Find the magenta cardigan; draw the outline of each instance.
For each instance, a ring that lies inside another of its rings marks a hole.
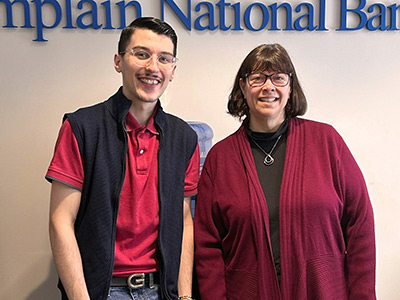
[[[294,117],[289,124],[286,155],[280,198],[281,285],[280,287],[275,271],[270,242],[267,204],[258,177],[250,147],[243,125],[236,132],[215,145],[207,156],[200,181],[195,214],[195,261],[201,296],[201,300],[311,300],[366,300],[375,299],[375,242],[373,213],[365,182],[360,170],[342,138],[330,125]]]

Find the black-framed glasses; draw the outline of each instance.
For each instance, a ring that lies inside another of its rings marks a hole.
[[[151,54],[147,51],[143,49],[137,48],[133,48],[120,52],[119,54],[129,53],[128,52],[132,54],[134,64],[140,67],[148,67],[151,63],[153,56],[152,54]],[[168,70],[172,69],[176,64],[178,60],[178,59],[171,54],[167,53],[163,53],[157,56],[157,58],[158,66],[163,69]]]
[[[277,87],[283,87],[287,85],[290,81],[292,75],[291,73],[277,72],[270,75],[267,75],[263,73],[250,73],[245,75],[246,80],[247,79],[250,86],[255,87],[263,86],[266,82],[268,78],[270,78],[273,85]]]

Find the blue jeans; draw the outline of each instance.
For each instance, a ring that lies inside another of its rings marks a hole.
[[[159,300],[160,298],[159,285],[155,284],[154,288],[145,287],[138,289],[131,289],[127,287],[110,287],[110,289],[109,293],[108,300]]]

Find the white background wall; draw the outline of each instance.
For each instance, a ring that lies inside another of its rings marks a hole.
[[[362,169],[368,186],[375,213],[377,248],[377,289],[379,299],[398,300],[400,293],[399,279],[400,251],[399,216],[400,210],[399,185],[400,162],[398,152],[400,147],[399,102],[400,39],[399,32],[368,31],[340,32],[333,30],[339,26],[337,1],[328,1],[327,32],[270,32],[265,29],[261,32],[188,31],[169,9],[165,18],[176,30],[179,38],[177,75],[162,99],[165,109],[186,119],[206,122],[213,128],[216,142],[235,130],[240,124],[226,113],[227,98],[236,73],[241,62],[250,50],[262,43],[280,43],[287,49],[293,60],[309,101],[309,109],[305,117],[330,123],[341,133]],[[33,42],[35,35],[34,29],[0,29],[0,163],[0,197],[1,201],[0,220],[0,299],[35,300],[58,299],[55,268],[52,262],[47,232],[50,185],[43,178],[50,160],[63,114],[106,99],[117,90],[121,82],[120,77],[113,69],[113,56],[116,51],[120,30],[67,30],[60,27],[45,31],[46,43]],[[143,15],[160,16],[160,1],[142,0]],[[23,25],[22,11],[14,9],[14,24]],[[0,26],[5,25],[4,5],[0,2]],[[184,11],[186,1],[176,1]],[[192,22],[200,14],[192,10]],[[242,7],[246,7],[252,1],[241,1]],[[301,1],[289,1],[293,6]],[[394,1],[380,1],[389,5]],[[268,5],[273,1],[263,1]],[[199,2],[193,1],[192,6]]]

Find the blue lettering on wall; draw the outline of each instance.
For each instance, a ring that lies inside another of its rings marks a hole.
[[[247,7],[244,14],[244,22],[246,27],[253,31],[259,31],[265,28],[267,25],[269,21],[269,13],[267,7],[261,3],[253,3]],[[258,28],[254,28],[251,23],[250,18],[253,7],[257,7],[256,6],[260,8],[262,12],[263,17],[262,18],[262,23],[260,27]]]
[[[202,5],[206,8],[207,12],[199,16],[195,21],[195,27],[196,29],[201,31],[207,29],[214,30],[218,27],[214,25],[214,7],[212,3],[208,2],[201,2],[196,5],[195,10],[196,12],[200,12],[201,8]],[[208,20],[208,25],[204,26],[200,23],[202,18],[206,20],[206,23]]]
[[[66,0],[65,4],[66,20],[66,26],[62,27],[64,28],[69,29],[77,28],[72,24],[72,9],[71,0]]]
[[[367,11],[371,13],[374,12],[376,6],[378,13],[370,18],[367,22],[367,28],[372,31],[378,30],[378,29],[382,30],[386,30],[390,27],[389,26],[385,26],[386,22],[386,7],[382,4],[378,3],[380,4],[374,4],[369,7]],[[375,27],[374,23],[375,24],[377,25]]]
[[[126,9],[127,7],[132,5],[135,7],[136,11],[136,18],[138,18],[142,16],[142,11],[140,3],[136,1],[131,1],[126,4],[125,5],[125,1],[121,1],[116,3],[120,8],[120,27],[117,29],[122,29],[126,27],[127,26],[126,21]]]
[[[187,11],[187,15],[185,15],[176,3],[172,0],[161,0],[161,19],[165,20],[165,15],[164,4],[166,3],[173,11],[182,22],[188,30],[191,30],[191,0],[187,0],[187,7],[188,5]]]
[[[233,4],[232,7],[234,8],[235,22],[235,26],[232,30],[238,31],[245,30],[241,27],[240,26],[240,2]]]
[[[282,3],[282,4],[278,6],[277,3],[275,3],[270,5],[271,11],[271,27],[269,30],[273,31],[281,29],[278,26],[278,14],[280,9],[284,8],[286,13],[286,28],[283,30],[294,30],[294,29],[291,24],[292,24],[292,7],[290,4],[286,3]]]
[[[60,3],[56,0],[31,0],[32,5],[26,0],[0,0],[0,4],[3,3],[6,11],[6,24],[1,27],[6,28],[17,28],[13,21],[13,9],[15,9],[15,4],[19,3],[23,5],[24,21],[24,25],[20,28],[36,28],[36,37],[33,41],[43,42],[48,40],[44,36],[44,30],[54,28],[60,25],[63,18],[65,19],[65,25],[61,28],[68,29],[77,29],[75,28],[85,29],[89,28],[96,29],[113,29],[111,11],[111,0],[104,1],[100,4],[105,13],[105,24],[99,22],[99,7],[95,0],[82,0],[77,3],[76,7],[73,7],[71,0],[65,0],[65,6],[62,7]],[[120,17],[120,25],[118,29],[122,29],[126,27],[126,8],[129,6],[134,6],[136,10],[136,14],[135,19],[142,16],[141,4],[137,1],[131,1],[127,3],[121,1],[114,4],[119,7]],[[54,12],[54,24],[45,24],[43,16],[43,7],[51,8],[49,9]],[[73,10],[84,11],[74,20]],[[35,15],[31,17],[30,10],[30,5],[34,6]],[[36,26],[32,26],[32,18],[35,22]],[[85,4],[89,9],[84,8]]]
[[[166,15],[181,22],[185,29],[203,31],[207,30],[238,31],[248,30],[253,31],[306,31],[328,31],[326,24],[326,0],[308,0],[293,6],[289,0],[283,1],[262,0],[243,6],[240,1],[219,0],[215,3],[208,1],[199,1],[193,4],[191,0],[150,0],[161,2],[160,18],[168,22]],[[127,26],[127,12],[135,11],[134,19],[142,16],[142,8],[140,2],[135,0],[127,1],[106,0],[100,3],[93,0],[81,0],[76,3],[71,0],[0,0],[0,10],[4,8],[6,20],[0,20],[4,28],[15,28],[19,27],[14,23],[13,15],[16,10],[23,13],[24,23],[20,28],[35,29],[36,36],[33,41],[48,41],[45,37],[45,30],[60,26],[64,29],[102,29],[109,30],[122,29]],[[336,31],[355,31],[365,29],[371,31],[399,31],[399,24],[400,5],[396,4],[386,5],[379,3],[367,3],[367,0],[339,0],[338,5],[340,26]],[[116,10],[117,7],[119,20],[113,20],[113,14]],[[50,22],[44,13],[53,15]],[[347,3],[351,1],[351,8]],[[227,18],[228,14],[232,18]]]
[[[225,31],[229,30],[232,26],[231,25],[227,26],[226,24],[225,13],[225,8],[231,6],[230,3],[225,3],[225,1],[223,0],[221,0],[215,5],[219,7],[219,14],[220,22],[219,26],[221,30]],[[236,18],[236,8],[234,8],[235,14],[235,20]]]
[[[62,10],[60,4],[56,1],[58,0],[32,0],[33,3],[35,3],[36,9],[36,28],[37,38],[33,41],[46,41],[43,36],[43,28],[45,28],[49,29],[54,28],[58,26],[61,20],[62,16]],[[42,12],[43,6],[47,4],[51,5],[54,9],[56,15],[54,23],[51,25],[47,25],[43,23]]]
[[[102,24],[98,24],[98,16],[97,5],[95,1],[91,0],[82,0],[78,2],[78,9],[83,9],[85,3],[87,3],[90,5],[91,9],[85,12],[78,16],[77,20],[77,24],[79,28],[85,29],[91,27],[95,29],[97,29],[101,28]],[[86,19],[91,19],[91,22],[88,24],[84,24],[83,20],[85,17],[89,17]]]
[[[111,5],[110,1],[106,1],[101,3],[101,5],[103,5],[105,9],[106,23],[103,29],[115,29],[112,25],[111,9]]]
[[[314,25],[314,8],[311,4],[307,3],[301,3],[303,4],[299,4],[296,8],[296,12],[300,12],[304,6],[305,7],[307,8],[307,13],[297,18],[294,24],[294,28],[299,31],[308,30],[313,31],[318,27]],[[303,20],[305,24],[303,27],[302,22]]]
[[[323,31],[327,31],[326,24],[326,0],[319,0],[317,10],[311,3],[301,3],[293,9],[290,3],[285,2],[281,4],[273,3],[268,6],[261,2],[256,2],[248,5],[242,13],[240,2],[229,3],[224,0],[220,0],[215,4],[205,1],[200,2],[194,7],[194,11],[201,14],[196,15],[194,21],[192,20],[191,9],[191,0],[187,0],[187,13],[185,13],[174,0],[161,0],[161,12],[162,19],[165,19],[165,7],[168,7],[171,12],[183,23],[188,30],[192,30],[192,24],[195,30],[201,31],[206,30],[215,30],[218,28],[224,31],[231,30],[239,31],[243,30],[242,25],[252,31],[260,31],[266,29],[271,31],[286,30],[296,30],[300,31],[307,30],[312,31],[316,30]],[[226,24],[226,12],[233,12],[234,18],[233,24]],[[282,13],[286,19],[286,24],[284,28],[279,28],[278,23],[278,17],[282,18]],[[261,18],[255,18],[255,11],[261,14]],[[257,19],[261,24],[253,25],[254,19]],[[219,16],[214,12],[219,9]],[[319,19],[314,15],[319,12]],[[243,12],[243,20],[241,18]]]
[[[371,31],[379,30],[386,31],[400,30],[397,27],[397,12],[399,7],[394,4],[387,7],[380,3],[375,4],[375,3],[371,5],[365,10],[367,4],[365,0],[359,0],[359,5],[355,8],[350,9],[347,5],[347,0],[341,0],[340,15],[340,28],[336,29],[339,31],[351,31],[360,30],[365,28]],[[350,15],[358,17],[359,23],[354,27],[348,27],[348,21],[347,17]],[[390,24],[386,24],[386,16],[389,11],[391,17],[389,18]],[[374,13],[377,9],[378,13],[373,15],[369,17],[367,13]]]
[[[397,18],[396,14],[399,9],[400,9],[400,5],[393,4],[393,5],[388,6],[388,9],[390,13],[390,28],[387,30],[399,30],[399,28],[397,28]]]
[[[16,0],[11,3],[9,0],[0,0],[1,3],[2,1],[5,5],[6,11],[7,24],[2,27],[7,28],[14,28],[18,27],[13,24],[13,19],[12,6],[17,3],[21,3],[23,5],[24,9],[24,24],[21,28],[33,28],[35,27],[31,25],[30,18],[30,8],[29,4],[27,0]]]

